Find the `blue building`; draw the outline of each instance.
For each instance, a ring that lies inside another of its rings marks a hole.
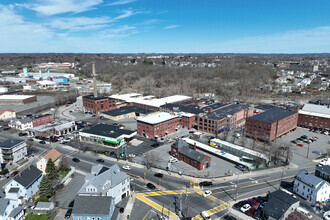
[[[68,78],[64,77],[52,77],[52,81],[56,83],[56,84],[67,85],[69,84],[69,82]]]
[[[113,214],[115,207],[115,203],[113,198],[108,196],[79,196],[79,195],[75,198],[73,210],[72,212],[73,220],[92,220],[90,219],[99,220],[110,220]]]

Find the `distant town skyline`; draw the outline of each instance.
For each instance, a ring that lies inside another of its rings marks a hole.
[[[305,0],[271,0],[267,1],[257,0],[235,0],[231,1],[215,0],[202,1],[198,0],[180,0],[174,1],[154,0],[9,0],[2,0],[0,4],[0,53],[45,53],[50,52],[67,53],[209,53],[330,53],[330,2],[326,0],[309,1]]]

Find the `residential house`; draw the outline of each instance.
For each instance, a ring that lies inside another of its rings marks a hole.
[[[41,171],[35,167],[36,166],[31,165],[16,176],[16,177],[12,179],[3,187],[7,198],[17,200],[21,203],[31,200],[32,196],[36,194],[39,190],[39,186],[42,178],[42,171]]]
[[[328,165],[325,165],[321,166],[317,166],[315,170],[315,176],[316,176],[327,181],[329,184],[330,182],[330,166]]]
[[[0,120],[5,121],[10,120],[16,118],[16,114],[14,110],[12,109],[7,109],[5,110],[0,110]]]
[[[0,198],[0,219],[3,220],[21,220],[24,214],[24,211],[22,207],[20,206],[19,205],[17,200],[14,200],[6,198]]]
[[[310,85],[312,80],[309,78],[305,78],[301,80],[301,83],[303,87],[305,87],[309,85]]]
[[[282,86],[282,87],[281,89],[283,93],[291,93],[292,92],[292,88],[289,84],[289,86]]]
[[[73,210],[72,212],[73,220],[110,220],[113,214],[115,207],[115,203],[113,198],[109,196],[81,196],[79,195],[75,197],[75,198]]]
[[[33,127],[32,119],[27,117],[28,118],[19,119],[15,119],[11,120],[8,124],[9,127],[19,130],[24,131],[28,129]]]
[[[282,76],[278,78],[274,81],[276,82],[274,83],[281,84],[287,83],[286,77]]]
[[[326,181],[320,178],[308,173],[306,170],[302,170],[295,176],[293,191],[297,194],[306,199],[314,205],[317,201],[321,202],[325,201],[330,198],[330,184]]]
[[[282,220],[287,219],[290,213],[294,212],[297,207],[299,207],[300,202],[298,200],[287,193],[281,190],[278,190],[268,194],[268,201],[263,210],[262,215],[265,219],[270,220]]]
[[[97,165],[92,167],[91,173],[87,174],[85,178],[85,182],[83,186],[79,190],[78,194],[82,196],[111,196],[114,200],[116,205],[124,198],[130,195],[130,179],[128,175],[120,171],[120,167],[116,164],[110,167],[106,167],[102,165]]]
[[[196,143],[193,148],[190,148],[190,145],[185,141],[181,139],[179,139],[176,143],[172,144],[171,149],[171,155],[181,160],[199,170],[202,170],[209,167],[211,164],[211,158],[197,151],[196,150]]]
[[[7,139],[7,140],[1,143],[0,144],[0,163],[2,164],[6,164],[10,162],[16,162],[22,160],[27,154],[27,146],[25,141],[24,140],[12,139]]]
[[[55,166],[57,166],[58,168],[60,161],[61,153],[56,150],[57,149],[52,149],[39,160],[36,165],[37,165],[37,168],[43,172],[43,176],[44,175],[46,174],[45,169],[46,171],[46,166],[49,159],[50,159],[54,162]]]

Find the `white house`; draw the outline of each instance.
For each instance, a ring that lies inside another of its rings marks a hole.
[[[320,202],[325,201],[330,198],[330,184],[326,181],[320,178],[308,173],[306,170],[302,170],[295,176],[293,191],[297,194],[306,199],[313,204],[314,204],[319,201]]]
[[[130,179],[128,175],[120,171],[120,168],[116,164],[110,167],[106,167],[102,165],[97,165],[92,167],[91,173],[86,175],[84,184],[81,188],[78,193],[81,196],[110,196],[115,199],[115,204],[119,203],[122,199],[130,195]]]
[[[34,195],[39,191],[39,187],[42,177],[42,171],[41,171],[34,166],[32,165],[20,173],[13,179],[12,179],[3,187],[7,198],[15,200],[17,199],[20,204],[27,201],[30,201],[33,195]]]
[[[9,120],[16,118],[16,114],[14,110],[12,109],[7,109],[5,110],[0,110],[0,120],[4,121]]]
[[[52,149],[40,159],[37,163],[37,168],[43,172],[43,174],[45,174],[46,166],[49,159],[50,159],[54,162],[55,166],[57,166],[58,168],[60,161],[61,153],[56,150],[57,149]]]
[[[5,198],[0,198],[0,220],[21,220],[24,214],[24,211],[21,205],[20,207],[17,200],[16,200]]]
[[[7,140],[1,143],[0,144],[0,163],[2,164],[6,164],[10,162],[16,162],[22,160],[27,154],[27,146],[25,141],[24,140],[12,139],[7,139]]]
[[[32,119],[27,117],[28,118],[19,119],[15,119],[11,120],[8,124],[9,127],[19,130],[24,131],[33,127],[33,124]]]
[[[309,78],[304,78],[304,80],[303,78],[301,82],[302,84],[302,85],[306,87],[306,86],[310,85],[312,80]]]
[[[282,86],[281,90],[282,90],[283,93],[291,93],[292,91],[292,87],[290,86]]]

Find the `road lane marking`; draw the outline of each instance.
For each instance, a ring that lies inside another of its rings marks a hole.
[[[145,219],[149,214],[151,211],[150,209],[143,218],[142,220],[146,220]]]

